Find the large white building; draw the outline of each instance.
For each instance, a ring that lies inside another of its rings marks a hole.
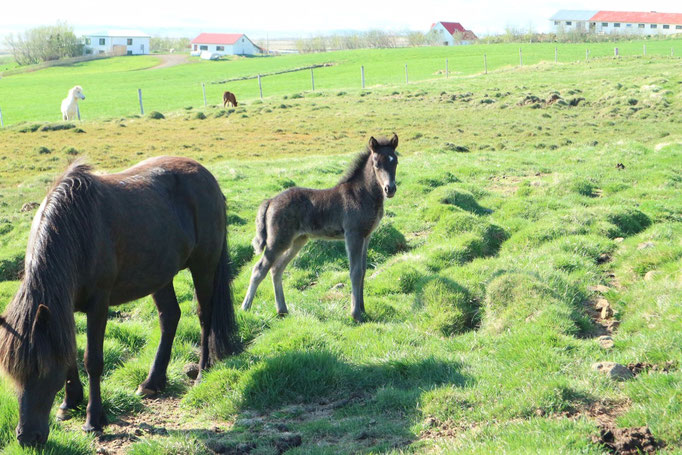
[[[85,53],[90,54],[134,55],[142,55],[150,53],[150,35],[137,30],[107,30],[109,31],[85,35],[84,41]]]
[[[569,32],[574,31],[587,33],[610,34],[663,35],[682,34],[682,13],[636,12],[605,11],[591,10],[560,10],[549,19],[553,22],[555,32]]]
[[[202,33],[191,41],[191,50],[193,55],[199,55],[203,53],[209,53],[212,55],[253,55],[262,53],[262,49],[256,45],[244,34]]]

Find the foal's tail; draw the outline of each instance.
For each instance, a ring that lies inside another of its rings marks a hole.
[[[266,215],[271,199],[267,199],[260,205],[256,219],[256,235],[252,241],[252,245],[254,249],[256,254],[260,254],[264,249],[266,244],[267,238],[267,230]]]
[[[227,240],[225,240],[219,262],[215,272],[213,290],[213,294],[211,298],[211,320],[208,340],[209,346],[209,361],[214,364],[229,355],[239,352],[241,348],[233,305],[233,298],[231,286],[232,273],[231,268],[231,263],[227,246]]]

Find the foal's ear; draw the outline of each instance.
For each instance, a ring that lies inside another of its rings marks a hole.
[[[379,146],[378,142],[372,135],[369,140],[369,148],[372,152],[376,152]]]
[[[398,145],[398,137],[396,133],[393,133],[393,137],[391,138],[390,143],[394,150],[395,149],[396,149]]]
[[[51,316],[49,308],[41,303],[38,308],[33,325],[32,330],[32,334],[38,333],[40,331],[44,331],[47,329]]]

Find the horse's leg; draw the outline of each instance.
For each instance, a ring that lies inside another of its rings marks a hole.
[[[352,287],[351,310],[352,317],[357,321],[361,323],[364,312],[363,290],[364,270],[364,251],[365,239],[357,232],[346,232],[345,238],[346,248],[348,255],[350,266],[350,275]]]
[[[83,402],[83,387],[80,381],[77,364],[74,358],[73,365],[68,369],[65,387],[65,397],[57,412],[56,416],[57,420],[63,421],[72,418],[71,411]]]
[[[154,361],[147,378],[138,388],[137,393],[138,395],[147,397],[152,396],[161,391],[166,385],[166,374],[167,368],[171,355],[172,346],[178,323],[180,319],[181,313],[174,290],[172,281],[152,295],[158,311],[161,330],[161,338]]]
[[[301,236],[294,240],[291,246],[276,260],[271,269],[271,273],[275,295],[277,311],[279,315],[284,315],[288,313],[283,292],[282,280],[282,276],[285,269],[290,262],[297,254],[306,243],[308,239],[306,236]]]
[[[87,320],[87,344],[84,359],[85,366],[89,379],[89,402],[87,408],[86,420],[83,429],[88,432],[101,431],[106,422],[101,400],[100,381],[103,370],[103,345],[108,313],[109,293],[102,293],[92,298],[88,303]]]
[[[267,274],[271,267],[277,260],[281,253],[281,250],[276,251],[268,246],[263,255],[256,265],[253,268],[249,286],[247,293],[242,304],[242,309],[245,311],[249,311],[257,289],[260,284]]]

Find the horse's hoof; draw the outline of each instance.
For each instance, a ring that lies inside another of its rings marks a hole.
[[[70,419],[73,417],[72,412],[72,410],[68,408],[62,408],[60,407],[57,412],[56,415],[56,420],[61,421],[65,421]]]
[[[144,398],[149,398],[153,397],[158,394],[158,391],[150,389],[141,385],[140,385],[136,391],[136,395],[141,397]]]
[[[103,429],[102,426],[96,427],[89,423],[86,423],[82,428],[86,433],[90,433],[99,434],[103,433]]]
[[[281,318],[288,316],[288,311],[283,311],[285,312],[279,312],[278,311],[277,316]]]

